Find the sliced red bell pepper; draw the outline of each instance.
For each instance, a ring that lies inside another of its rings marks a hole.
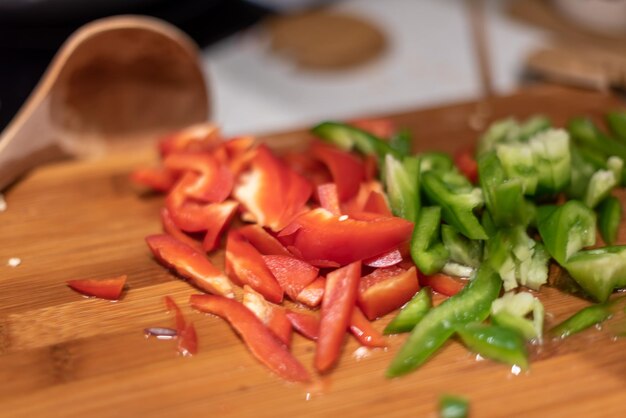
[[[161,218],[163,231],[178,240],[188,245],[197,251],[201,252],[204,251],[201,243],[181,230],[174,222],[170,214],[168,209],[164,207],[161,210]]]
[[[181,309],[171,296],[164,296],[164,301],[167,311],[174,313],[175,317],[176,330],[178,332],[182,330],[186,327],[186,321]]]
[[[256,148],[256,153],[251,162],[251,169],[240,176],[238,184],[234,187],[233,196],[243,205],[250,215],[259,225],[268,227],[275,231],[281,230],[297,216],[302,213],[312,191],[310,183],[303,177],[290,168],[275,156],[271,152],[264,144]]]
[[[291,345],[292,326],[286,314],[285,308],[266,301],[261,294],[255,291],[250,286],[244,286],[243,300],[243,304],[255,314],[287,347]]]
[[[320,321],[319,317],[316,313],[292,310],[287,310],[286,315],[292,326],[296,331],[305,337],[312,340],[318,340],[319,332]]]
[[[164,161],[165,167],[169,170],[181,172],[190,171],[194,172],[198,174],[193,184],[188,184],[185,191],[187,196],[205,202],[218,203],[224,201],[230,194],[232,190],[234,180],[232,174],[226,165],[222,164],[210,154],[206,153],[175,153],[169,155]]]
[[[249,310],[239,302],[218,296],[206,295],[191,295],[190,302],[192,307],[200,311],[217,315],[227,320],[244,341],[251,352],[256,358],[281,377],[290,381],[306,382],[310,380],[309,374],[299,361],[289,352],[287,347]]]
[[[255,224],[249,224],[238,229],[238,232],[263,255],[281,255],[290,256],[291,254],[283,245],[280,241],[260,226]]]
[[[166,136],[159,141],[159,150],[161,155],[165,157],[172,153],[179,152],[205,152],[211,150],[221,142],[220,132],[216,124],[209,123],[193,125],[178,132]]]
[[[341,214],[341,210],[339,200],[339,196],[337,186],[335,183],[325,183],[317,187],[317,194],[319,202],[321,207],[327,210],[335,215],[340,216]]]
[[[332,177],[325,165],[313,157],[310,153],[296,152],[289,152],[282,155],[283,160],[294,170],[309,180],[315,190],[319,185],[333,182],[332,181]]]
[[[394,122],[389,119],[383,118],[364,118],[350,121],[347,123],[355,127],[370,133],[382,139],[387,139],[394,135],[397,130]]]
[[[285,292],[291,299],[295,301],[301,292],[318,277],[319,270],[308,263],[292,256],[278,255],[265,255],[263,258],[264,262]]]
[[[363,212],[368,199],[372,191],[383,193],[383,189],[381,184],[377,181],[367,181],[360,184],[358,194],[351,199],[347,201],[342,203],[342,213],[350,215],[350,214],[355,213]]]
[[[162,168],[140,168],[133,171],[130,177],[132,182],[140,186],[149,188],[161,192],[167,192],[175,185],[178,175],[172,171]]]
[[[381,255],[377,256],[367,259],[363,260],[363,264],[369,267],[379,268],[395,266],[403,261],[403,256],[399,249],[396,248]]]
[[[166,234],[146,236],[146,241],[156,259],[169,268],[173,269],[181,276],[185,278],[193,285],[205,291],[216,294],[225,296],[230,298],[234,297],[231,282],[222,272],[215,267],[205,255],[195,250],[191,247]]]
[[[476,160],[474,157],[474,146],[467,146],[457,152],[454,156],[454,161],[456,166],[462,174],[470,180],[474,184],[478,181],[478,165]]]
[[[349,327],[350,331],[361,344],[368,347],[386,347],[388,344],[387,338],[374,328],[373,326],[358,307],[354,307]]]
[[[363,211],[375,213],[391,217],[393,215],[383,194],[379,192],[372,190],[364,206]]]
[[[210,252],[214,250],[218,247],[222,234],[226,228],[231,222],[237,211],[239,205],[236,201],[228,200],[221,203],[215,203],[206,206],[212,206],[204,209],[203,211],[206,217],[212,216],[212,220],[209,224],[204,237],[202,245],[204,252]]]
[[[313,155],[325,164],[331,173],[334,183],[336,184],[340,201],[345,201],[353,197],[358,193],[360,184],[365,178],[365,168],[363,163],[356,155],[332,146],[319,142],[313,142],[311,149]]]
[[[359,285],[358,299],[358,303],[362,310],[369,320],[373,320],[399,308],[411,299],[419,290],[419,284],[417,274],[415,267],[405,270],[399,267],[392,267],[378,269],[368,275],[363,277]]]
[[[368,182],[377,180],[378,176],[378,158],[374,155],[363,155],[363,161],[365,173],[364,181]]]
[[[271,272],[266,265],[261,254],[236,230],[231,230],[228,234],[227,239],[225,256],[226,272],[234,281],[241,285],[246,284],[263,295],[269,301],[276,303],[280,303],[283,298],[283,290]]]
[[[103,299],[114,300],[119,300],[125,284],[127,277],[125,274],[117,277],[102,279],[76,279],[67,281],[68,286],[75,291],[84,295]]]
[[[319,306],[322,300],[325,290],[326,278],[322,277],[319,277],[301,291],[296,298],[296,301],[304,304],[310,307],[315,307]]]
[[[325,294],[322,302],[320,328],[314,362],[316,369],[320,372],[328,371],[338,360],[347,329],[350,323],[356,300],[358,286],[360,278],[361,268],[361,262],[354,262],[346,266],[333,271],[327,275],[326,280]]]
[[[357,260],[361,260],[374,257],[396,248],[401,244],[409,240],[413,229],[413,223],[397,217],[367,217],[359,213],[359,218],[368,220],[358,220],[346,215],[338,217],[322,208],[317,208],[302,215],[295,220],[292,229],[296,229],[294,245],[300,252],[305,260],[326,260],[345,265]]]
[[[421,276],[419,280],[421,285],[431,287],[436,292],[448,296],[452,296],[458,294],[465,286],[468,280],[462,280],[440,273],[429,276]]]
[[[181,356],[191,356],[197,354],[198,350],[198,340],[196,331],[193,323],[188,323],[183,330],[179,332],[177,336],[177,349]]]

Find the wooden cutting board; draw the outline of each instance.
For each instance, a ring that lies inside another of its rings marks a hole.
[[[594,330],[560,345],[549,344],[534,355],[531,372],[515,376],[507,366],[487,361],[478,361],[454,340],[423,368],[404,378],[386,380],[382,374],[405,337],[392,337],[389,350],[363,350],[349,337],[337,369],[309,385],[284,383],[257,362],[223,320],[191,311],[185,301],[194,290],[153,261],[142,238],[160,230],[158,211],[163,197],[138,195],[131,187],[127,177],[134,167],[156,162],[155,148],[146,143],[132,151],[114,152],[99,161],[71,161],[43,167],[27,176],[6,193],[8,208],[0,216],[0,416],[140,417],[239,416],[368,416],[405,417],[436,416],[437,400],[442,393],[460,394],[470,399],[472,417],[522,417],[623,416],[626,394],[626,341],[613,341]],[[398,124],[414,130],[416,150],[435,149],[450,151],[473,140],[486,121],[512,115],[521,118],[537,113],[548,114],[558,126],[574,115],[599,115],[619,103],[609,96],[550,88],[538,88],[481,103],[467,103],[392,116]],[[198,327],[199,355],[183,359],[175,354],[175,342],[144,338],[144,327],[174,325],[162,302],[163,295],[172,295]],[[64,286],[67,279],[86,277],[105,277],[124,273],[129,275],[129,289],[118,303],[84,298]],[[539,294],[545,304],[549,323],[560,321],[587,303],[547,287]],[[305,134],[298,132],[263,137],[279,150],[303,147]],[[311,370],[314,344],[296,335],[293,352]],[[6,265],[11,256],[22,259],[17,268]],[[389,317],[376,323],[381,330]],[[213,256],[221,264],[222,253]]]

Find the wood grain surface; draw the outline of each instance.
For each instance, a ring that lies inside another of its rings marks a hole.
[[[472,417],[623,417],[626,401],[626,341],[610,339],[595,329],[560,345],[549,344],[534,353],[531,371],[516,376],[504,365],[477,360],[456,341],[449,342],[425,367],[406,377],[387,381],[382,374],[405,337],[393,337],[388,350],[361,350],[353,338],[348,338],[338,368],[308,385],[284,383],[255,360],[225,321],[195,312],[188,307],[187,298],[196,291],[154,262],[143,240],[146,235],[160,231],[158,211],[164,201],[161,196],[137,194],[127,179],[134,166],[156,163],[156,153],[149,141],[130,149],[114,151],[98,161],[68,161],[36,169],[4,194],[9,208],[0,214],[0,417],[85,417],[204,417],[362,416],[409,417],[436,416],[437,400],[442,393],[460,394],[470,399]],[[451,151],[473,140],[488,121],[509,115],[521,118],[537,113],[548,114],[558,126],[575,114],[598,116],[619,103],[609,96],[550,88],[537,88],[507,97],[394,115],[396,121],[414,132],[416,150],[433,149]],[[175,342],[144,338],[144,327],[174,325],[162,302],[163,295],[171,295],[195,323],[199,334],[199,354],[189,359],[176,356]],[[83,298],[65,286],[66,279],[106,276],[129,274],[128,289],[119,303]],[[560,321],[587,302],[546,287],[540,293],[551,323]],[[280,150],[302,147],[307,135],[299,132],[266,136],[262,138]],[[314,344],[296,335],[293,346],[294,354],[312,371]],[[21,259],[21,265],[11,268],[6,261],[13,256]],[[222,266],[221,251],[212,257]],[[389,317],[375,323],[381,330]]]

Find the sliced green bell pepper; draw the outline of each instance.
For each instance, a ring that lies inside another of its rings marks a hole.
[[[443,243],[448,250],[450,261],[475,268],[479,267],[482,260],[483,246],[483,241],[479,240],[471,240],[460,234],[456,228],[450,225],[443,224],[441,227],[441,234]]]
[[[385,187],[389,201],[393,214],[408,220],[412,222],[416,221],[420,206],[419,179],[419,172],[420,160],[416,157],[406,157],[401,161],[390,154],[386,154],[384,167],[385,173],[384,179]]]
[[[570,142],[568,133],[564,130],[560,129],[550,129],[533,136],[528,142],[529,146],[531,147],[538,175],[537,194],[547,194],[551,195],[560,192],[569,184],[571,176],[571,165]]]
[[[439,400],[439,418],[467,418],[469,414],[469,404],[467,399],[458,396],[452,395],[442,395]]]
[[[338,122],[328,121],[323,122],[312,128],[312,133],[326,141],[331,143],[340,148],[347,151],[354,149],[366,155],[375,155],[382,159],[387,154],[391,154],[399,159],[403,156],[394,149],[384,140],[375,136],[368,132],[347,124]]]
[[[544,314],[544,307],[540,301],[527,292],[508,292],[494,301],[491,308],[491,319],[494,324],[515,330],[519,333],[527,340],[537,339],[541,341],[543,332]],[[526,317],[532,313],[532,320]]]
[[[609,196],[597,207],[598,221],[598,228],[605,243],[609,245],[613,245],[617,238],[622,215],[622,206],[620,200],[613,196]]]
[[[582,289],[595,299],[600,302],[606,301],[613,290],[617,288],[626,287],[626,246],[609,246],[597,249],[580,251],[570,257],[563,266],[574,280],[580,285]]]
[[[396,377],[410,372],[423,364],[454,334],[455,328],[476,321],[482,321],[487,318],[492,302],[498,297],[501,287],[501,280],[498,274],[490,268],[486,263],[477,270],[475,278],[459,292],[428,312],[424,317],[415,327],[387,370],[386,377]]]
[[[483,324],[478,322],[473,322],[457,328],[456,331],[465,345],[471,350],[486,358],[509,364],[513,366],[518,366],[525,371],[528,367],[528,356],[524,340],[521,335],[512,329],[494,325]]]
[[[562,339],[589,328],[610,318],[614,314],[609,303],[601,303],[584,308],[557,325],[550,330],[550,334],[558,338]]]
[[[424,207],[420,210],[414,229],[410,246],[410,252],[413,260],[421,272],[428,275],[436,273],[442,268],[449,258],[449,253],[440,238],[441,218],[441,208],[436,206]]]
[[[385,334],[397,334],[411,331],[420,321],[432,307],[432,292],[430,287],[424,287],[408,302],[385,328],[383,332]]]

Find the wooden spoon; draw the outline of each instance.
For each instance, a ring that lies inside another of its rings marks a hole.
[[[194,43],[175,27],[153,18],[130,16],[120,16],[95,21],[80,28],[63,45],[26,103],[0,136],[0,191],[29,169],[41,163],[67,156],[91,156],[101,153],[105,147],[120,139],[145,137],[150,134],[172,130],[207,120],[210,110],[207,88]]]

